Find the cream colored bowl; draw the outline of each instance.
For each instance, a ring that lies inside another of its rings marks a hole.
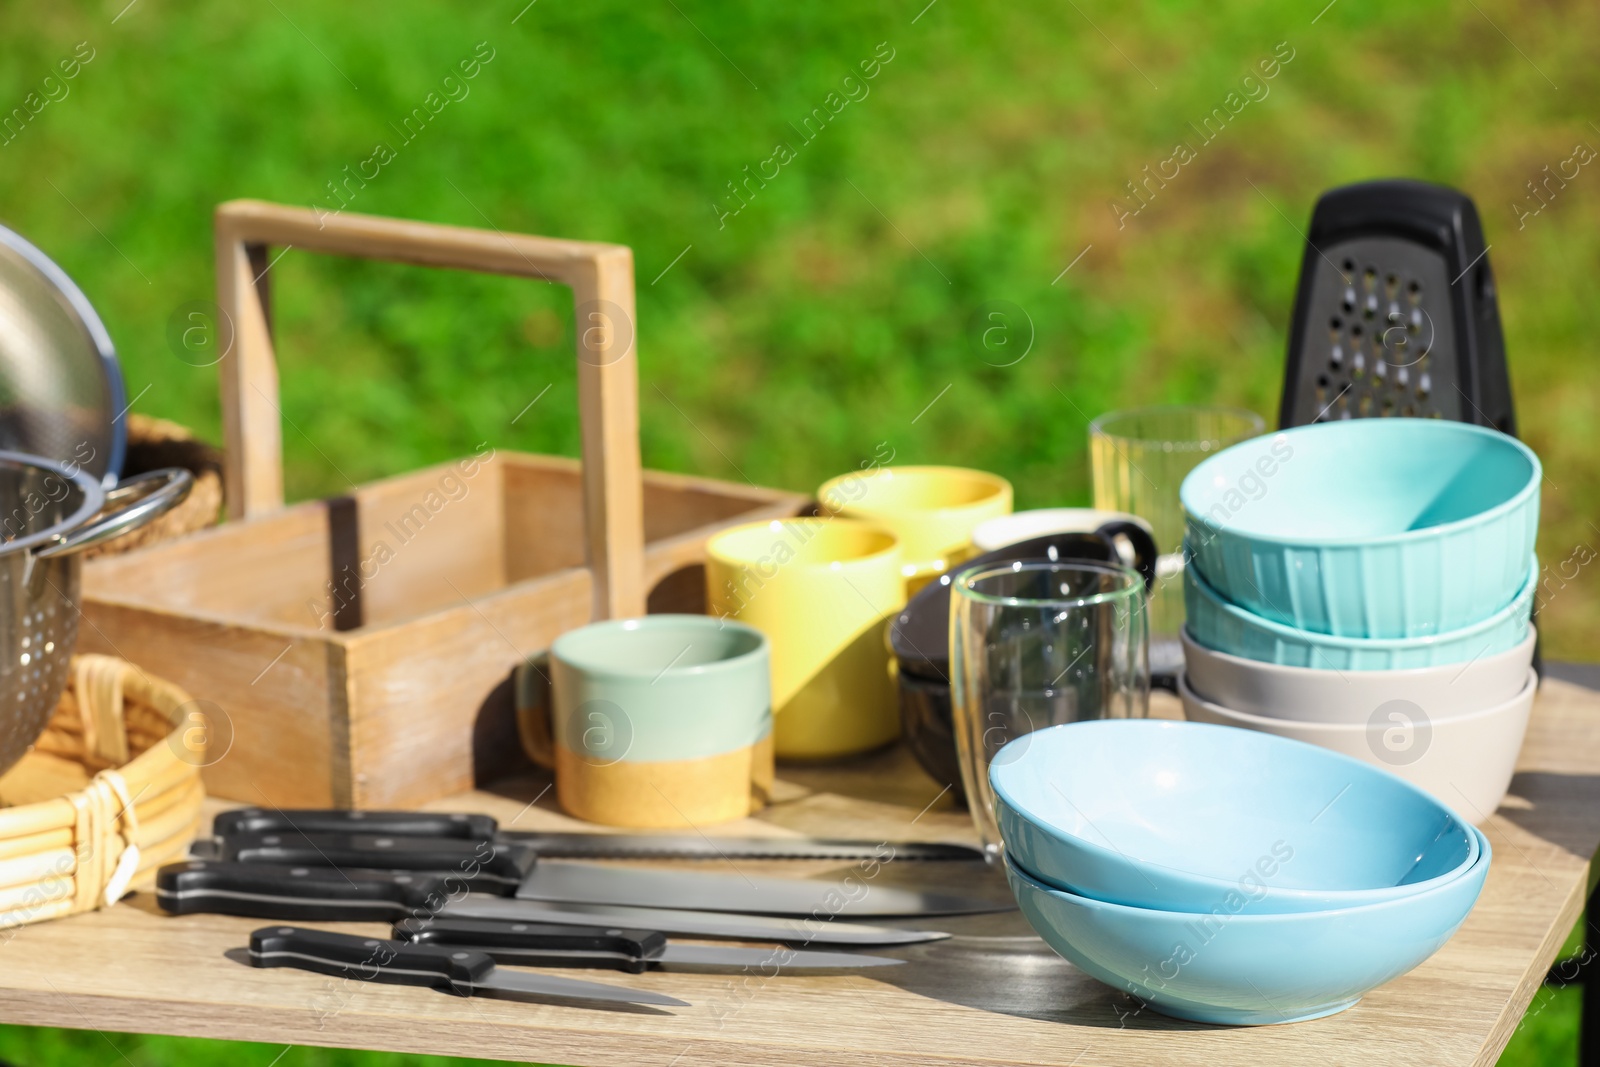
[[[1481,711],[1435,720],[1414,703],[1399,698],[1378,706],[1364,723],[1317,723],[1250,715],[1198,698],[1185,675],[1179,675],[1179,691],[1186,719],[1259,731],[1324,747],[1382,767],[1428,792],[1472,822],[1481,824],[1494,812],[1508,790],[1535,696],[1538,676],[1530,668],[1525,672],[1523,688],[1511,699]]]
[[[1321,669],[1251,660],[1206,648],[1192,639],[1186,626],[1181,634],[1188,682],[1196,695],[1234,711],[1271,718],[1316,723],[1365,723],[1378,706],[1397,699],[1418,704],[1433,722],[1484,710],[1512,700],[1523,690],[1535,648],[1536,634],[1531,625],[1525,639],[1513,648],[1466,662],[1410,669],[1364,671]]]

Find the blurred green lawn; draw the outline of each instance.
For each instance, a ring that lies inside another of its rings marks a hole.
[[[898,462],[951,461],[997,470],[1017,484],[1019,506],[1087,502],[1086,421],[1112,406],[1198,400],[1240,404],[1274,417],[1304,222],[1319,191],[1352,180],[1403,174],[1457,185],[1476,197],[1493,250],[1522,431],[1547,463],[1541,554],[1547,563],[1592,556],[1600,473],[1592,291],[1600,249],[1600,170],[1586,167],[1537,216],[1518,218],[1530,183],[1600,137],[1593,49],[1600,9],[1571,2],[1382,5],[1144,0],[1136,4],[901,0],[813,5],[545,0],[450,6],[415,1],[204,6],[189,0],[105,0],[11,9],[0,42],[0,108],[54,97],[0,145],[0,216],[58,258],[101,310],[124,358],[133,407],[218,435],[215,369],[175,341],[191,304],[213,297],[210,209],[220,200],[249,196],[332,210],[331,190],[384,145],[393,152],[370,181],[347,183],[348,210],[630,244],[637,255],[643,450],[647,465],[804,490],[890,445]],[[574,454],[577,442],[570,316],[559,293],[531,283],[321,258],[289,250],[273,269],[289,489],[300,498],[473,451],[477,445]],[[1112,204],[1232,91],[1273,51],[1293,58],[1135,218]],[[1544,595],[1546,654],[1593,660],[1600,599],[1589,571]],[[1505,1062],[1547,1062],[1571,1052],[1572,994],[1561,994],[1519,1033]],[[118,1038],[135,1062],[266,1062],[280,1050]],[[6,1030],[0,1053],[24,1063],[56,1062],[60,1036]],[[410,141],[396,128],[433,93],[447,100]],[[403,1061],[296,1049],[283,1064]],[[93,56],[66,82],[43,80],[73,53]],[[99,1036],[89,1035],[85,1062],[116,1060]],[[444,80],[476,57],[475,78]],[[985,335],[1002,307],[1010,329]]]

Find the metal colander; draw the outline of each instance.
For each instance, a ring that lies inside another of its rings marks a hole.
[[[58,266],[33,245],[13,231],[0,226],[0,449],[45,457],[85,470],[106,485],[114,484],[121,469],[125,445],[123,380],[110,337],[83,293]]]
[[[17,453],[0,452],[0,774],[17,761],[43,730],[61,694],[77,634],[80,563],[77,552],[143,525],[182,501],[194,481],[189,471],[178,469],[158,471],[129,480],[107,493],[91,475],[68,465]]]

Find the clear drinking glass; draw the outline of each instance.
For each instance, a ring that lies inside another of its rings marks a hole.
[[[957,747],[969,807],[991,863],[1000,855],[1000,842],[988,769],[1006,743],[1047,726],[1101,718],[1138,718],[1147,715],[1150,683],[1147,642],[1147,606],[1143,579],[1131,568],[1089,561],[1020,561],[984,565],[963,571],[952,581],[951,686]],[[1011,759],[1021,754],[1020,745],[1001,758]]]
[[[1103,414],[1089,425],[1094,505],[1098,509],[1131,513],[1150,523],[1159,551],[1157,581],[1151,595],[1150,654],[1153,670],[1159,674],[1173,674],[1183,661],[1178,635],[1184,620],[1182,579],[1184,560],[1182,549],[1185,521],[1178,491],[1185,476],[1210,454],[1264,432],[1263,418],[1246,410],[1211,406],[1173,406],[1140,408]]]

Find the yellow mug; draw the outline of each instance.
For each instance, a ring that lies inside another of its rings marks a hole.
[[[773,737],[778,758],[825,759],[866,751],[891,742],[899,735],[897,695],[886,638],[887,623],[906,602],[900,550],[895,534],[875,525],[839,518],[801,518],[741,525],[717,534],[707,544],[708,614],[740,621],[766,634],[771,646]]]
[[[870,521],[889,530],[899,537],[908,592],[914,594],[923,585],[975,554],[972,545],[973,529],[987,520],[1012,513],[1014,491],[1008,481],[996,475],[972,469],[942,466],[880,467],[838,476],[824,483],[817,492],[824,513]]]

